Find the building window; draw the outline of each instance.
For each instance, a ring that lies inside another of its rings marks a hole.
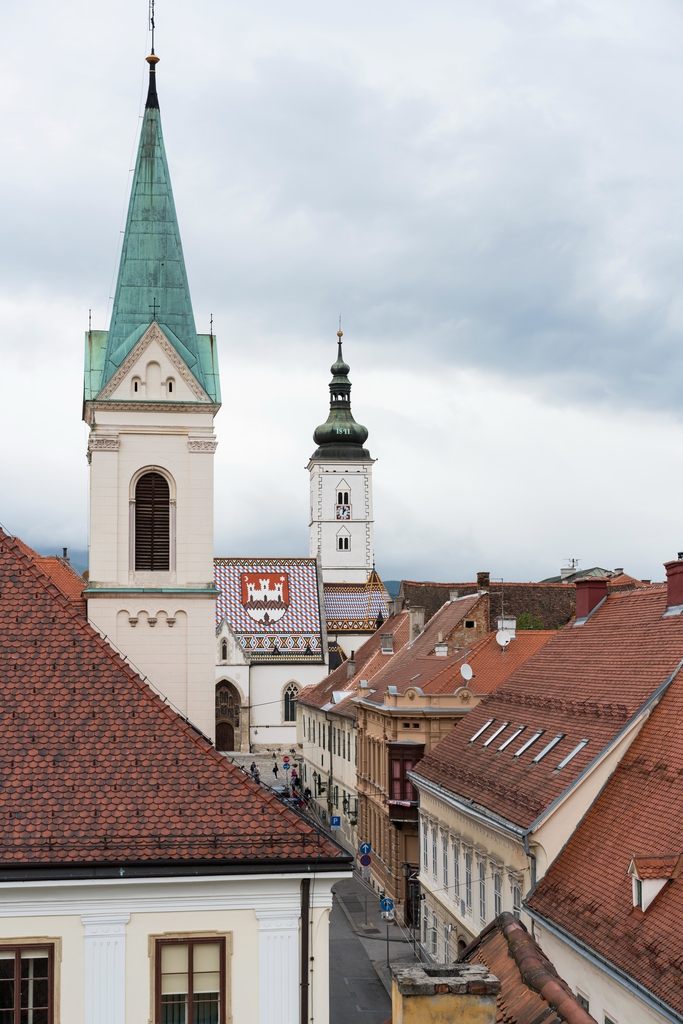
[[[226,638],[221,641],[221,659],[223,662],[227,662],[228,656],[228,642]]]
[[[635,905],[642,909],[643,907],[643,888],[641,879],[635,878],[635,892],[636,898]]]
[[[495,872],[493,877],[494,885],[494,913],[497,918],[502,912],[502,877],[500,872]]]
[[[432,856],[432,873],[435,878],[437,877],[438,869],[437,846],[437,829],[433,826],[431,830]]]
[[[175,390],[173,378],[169,378],[167,381],[167,394],[173,394]]]
[[[337,505],[349,505],[349,491],[337,491]]]
[[[432,915],[432,927],[430,933],[430,954],[435,957],[438,955],[438,918],[435,912]]]
[[[295,684],[291,683],[286,687],[284,695],[284,722],[296,722],[296,700],[299,690]]]
[[[347,746],[346,742],[347,736],[345,729],[342,733],[342,759],[346,759],[346,754]]]
[[[480,860],[478,867],[479,881],[479,908],[480,918],[482,922],[486,922],[486,868],[484,860]]]
[[[231,683],[223,682],[216,688],[215,709],[216,733],[216,749],[223,751],[240,750],[241,738],[239,733],[241,709],[239,695]]]
[[[443,888],[447,891],[449,883],[448,856],[448,836],[445,834],[442,835],[442,860],[443,882]]]
[[[617,1024],[613,1020],[606,1015],[604,1017],[604,1024]]]
[[[386,633],[381,635],[381,652],[384,654],[394,654],[393,641],[393,633]]]
[[[390,790],[390,799],[394,800],[416,802],[417,796],[408,776],[414,765],[422,756],[423,747],[412,745],[403,749],[397,746],[390,746],[390,756],[389,773],[391,785]]]
[[[579,993],[577,992],[576,998],[579,1003],[588,1013],[590,1009],[589,1000]]]
[[[0,946],[0,1024],[47,1024],[52,1021],[54,1012],[53,993],[53,946],[39,948]]]
[[[466,629],[473,629],[475,626],[475,621],[473,620],[466,620],[465,625]]]
[[[453,857],[454,879],[454,897],[456,901],[460,898],[460,870],[459,851],[459,847],[457,843],[453,843]]]
[[[516,885],[513,888],[513,915],[519,919],[521,918],[521,888]]]
[[[427,945],[428,925],[428,912],[423,910],[422,915],[422,943],[425,949]]]
[[[450,927],[447,923],[444,927],[444,959],[443,957],[445,963],[450,963]]]
[[[472,856],[470,852],[465,853],[465,898],[468,911],[472,911]]]
[[[334,805],[338,810],[339,804],[339,788],[337,784],[333,788],[333,799]]]
[[[422,829],[423,851],[423,866],[426,872],[428,866],[428,846],[427,823],[423,818],[421,823]]]
[[[135,569],[139,571],[169,571],[170,563],[170,494],[168,482],[160,473],[145,473],[137,482],[135,490]]]
[[[347,536],[337,536],[337,546],[338,550],[342,551],[346,551],[350,550],[350,538]]]
[[[183,1024],[187,1022],[201,1022],[205,1024],[224,1024],[226,1015],[224,979],[226,975],[224,939],[190,939],[186,940],[156,940],[156,1015],[160,1024]]]

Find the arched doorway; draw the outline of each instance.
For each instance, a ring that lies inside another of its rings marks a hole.
[[[239,694],[233,684],[223,680],[217,685],[215,710],[216,720],[216,749],[224,751],[239,751],[241,747],[241,710]]]

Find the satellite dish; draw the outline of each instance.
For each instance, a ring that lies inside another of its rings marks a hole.
[[[511,635],[507,630],[501,629],[496,633],[496,640],[499,645],[504,648],[511,642]]]
[[[464,662],[460,669],[460,673],[464,680],[469,681],[473,678],[473,671],[470,665]]]

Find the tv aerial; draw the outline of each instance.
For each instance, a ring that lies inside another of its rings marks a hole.
[[[461,675],[465,681],[469,682],[473,676],[473,671],[470,665],[466,663],[461,665],[460,670]]]
[[[500,629],[496,634],[496,641],[502,649],[506,648],[511,641],[512,637],[508,631],[504,629]]]

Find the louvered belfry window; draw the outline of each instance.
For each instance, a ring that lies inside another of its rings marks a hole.
[[[170,496],[168,483],[160,473],[151,472],[142,476],[137,482],[135,494],[135,569],[141,571],[168,571],[170,566]]]

